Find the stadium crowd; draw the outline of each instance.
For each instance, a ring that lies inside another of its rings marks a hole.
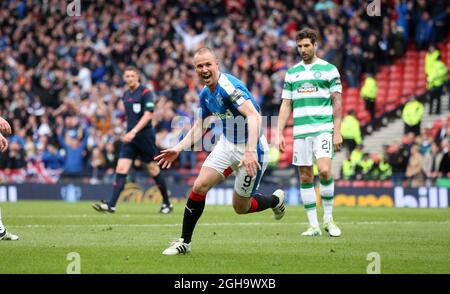
[[[400,141],[396,141],[389,144],[385,144],[381,154],[375,153],[371,154],[363,152],[364,146],[358,143],[353,149],[349,149],[341,169],[341,179],[346,180],[383,181],[392,179],[392,185],[401,185],[413,187],[428,186],[433,186],[440,177],[450,178],[450,163],[449,144],[450,124],[437,119],[432,126],[426,126],[420,129],[420,134],[416,136],[413,132],[409,132],[402,137]]]
[[[123,93],[122,72],[127,65],[134,65],[141,69],[141,82],[153,91],[156,102],[153,123],[157,133],[157,145],[161,148],[172,147],[181,130],[171,125],[174,116],[185,116],[192,120],[198,105],[198,93],[201,87],[193,71],[191,59],[192,52],[201,45],[214,48],[222,62],[222,71],[232,73],[244,81],[262,107],[263,115],[276,115],[279,107],[283,79],[287,69],[299,60],[295,41],[295,32],[304,25],[318,29],[323,37],[317,54],[338,67],[345,83],[350,87],[358,87],[363,73],[375,74],[379,65],[388,64],[403,54],[408,43],[414,41],[419,50],[444,38],[447,33],[449,10],[445,0],[427,1],[382,1],[381,16],[370,17],[366,12],[366,4],[351,0],[289,1],[222,0],[156,1],[111,0],[81,1],[81,16],[67,16],[66,2],[57,0],[39,1],[31,0],[0,2],[0,115],[10,122],[14,130],[9,149],[0,159],[3,181],[29,180],[54,182],[62,171],[66,176],[86,174],[96,179],[112,175],[117,156],[120,135],[125,131],[124,110],[119,102]],[[186,167],[194,168],[196,164],[195,152],[188,152],[181,157],[177,168]]]

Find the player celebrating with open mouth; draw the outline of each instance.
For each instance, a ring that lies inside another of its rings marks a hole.
[[[194,54],[194,64],[196,72],[204,86],[200,94],[201,119],[197,120],[182,141],[172,148],[163,151],[155,158],[163,168],[169,168],[182,150],[188,149],[202,138],[205,128],[202,121],[212,115],[219,118],[223,126],[223,132],[217,144],[204,163],[190,193],[185,208],[181,238],[174,241],[168,248],[163,251],[163,255],[175,255],[188,253],[191,249],[191,238],[196,224],[204,209],[206,196],[209,190],[224,179],[234,171],[236,176],[233,198],[233,207],[236,213],[244,214],[262,211],[269,208],[273,210],[275,219],[280,220],[283,216],[285,211],[284,200],[284,192],[279,189],[269,196],[264,196],[256,193],[259,183],[268,163],[268,144],[265,136],[261,134],[261,117],[259,107],[251,93],[243,83],[234,76],[219,72],[219,62],[213,51],[208,48],[201,48]],[[236,126],[238,121],[244,122],[240,125]]]

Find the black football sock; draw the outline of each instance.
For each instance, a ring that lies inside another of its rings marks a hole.
[[[274,208],[279,202],[279,198],[272,195],[270,196],[265,196],[260,194],[256,194],[252,196],[251,202],[251,206],[248,212],[250,213],[257,212],[265,210],[269,208]]]
[[[190,195],[187,201],[184,213],[182,233],[181,238],[183,238],[185,243],[190,243],[194,229],[198,220],[202,214],[205,206],[205,201],[206,195],[201,195],[191,191]]]
[[[167,188],[165,180],[161,175],[161,173],[157,174],[159,175],[153,177],[154,181],[155,179],[156,184],[162,195],[163,199],[163,203],[167,205],[170,205],[170,202],[167,190]]]
[[[113,184],[114,190],[113,188],[113,193],[112,198],[111,198],[109,203],[107,204],[111,207],[115,207],[117,203],[120,193],[123,191],[126,181],[127,174],[121,174],[117,173],[116,176],[115,180]]]

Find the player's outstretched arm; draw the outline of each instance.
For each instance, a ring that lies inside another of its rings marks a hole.
[[[7,136],[11,134],[11,128],[10,124],[6,120],[1,117],[0,118],[0,130],[1,134]]]
[[[155,159],[162,168],[170,168],[173,162],[179,155],[181,151],[192,148],[190,147],[195,144],[202,138],[204,129],[202,123],[200,119],[195,122],[193,126],[188,132],[184,138],[175,147],[161,151],[161,154],[155,157]]]
[[[7,150],[8,146],[8,142],[6,138],[2,135],[0,133],[0,151],[3,152]]]
[[[282,152],[286,151],[285,150],[285,142],[283,132],[289,119],[290,115],[292,111],[292,100],[288,99],[282,99],[282,102],[280,108],[278,120],[277,131],[275,137],[275,146]]]
[[[173,162],[179,155],[181,151],[174,147],[174,148],[163,150],[159,155],[155,157],[155,159],[160,166],[164,169],[166,168],[170,168]]]

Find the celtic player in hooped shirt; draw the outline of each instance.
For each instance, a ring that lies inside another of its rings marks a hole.
[[[341,148],[342,138],[340,133],[341,117],[341,96],[342,88],[339,73],[335,66],[317,57],[316,53],[318,34],[312,29],[303,29],[297,33],[296,41],[299,53],[302,57],[302,61],[289,69],[285,77],[284,88],[282,94],[282,102],[279,115],[277,133],[275,141],[282,152],[285,147],[283,132],[292,111],[294,128],[293,164],[300,167],[300,191],[310,226],[302,235],[307,236],[320,236],[321,232],[317,218],[316,203],[316,196],[314,186],[313,157],[317,158],[320,182],[320,193],[324,209],[324,229],[331,236],[337,237],[341,235],[341,231],[333,221],[332,213],[334,192],[334,184],[331,168],[333,153]]]

